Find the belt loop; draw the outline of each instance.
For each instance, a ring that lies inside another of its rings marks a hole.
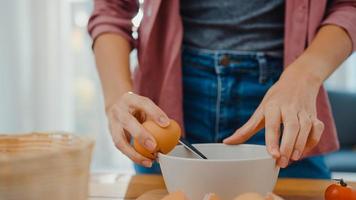
[[[262,52],[257,52],[257,55],[256,55],[259,66],[259,83],[264,83],[266,82],[268,77],[267,62],[266,55]]]
[[[219,65],[220,56],[219,51],[215,51],[214,54],[214,64],[215,72],[217,75],[221,74],[220,65],[219,67],[220,63]]]

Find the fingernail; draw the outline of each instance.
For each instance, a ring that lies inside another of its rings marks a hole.
[[[152,151],[154,151],[156,146],[156,145],[151,139],[147,139],[144,144],[147,149],[147,150]]]
[[[298,160],[300,158],[300,154],[299,150],[294,150],[294,151],[292,155],[292,159],[294,160]]]
[[[279,166],[283,168],[284,168],[288,165],[288,161],[287,157],[283,156],[282,156],[279,161]]]
[[[146,167],[152,167],[152,162],[147,160],[143,160],[145,161],[142,161],[142,164]]]
[[[160,116],[159,121],[161,124],[162,125],[166,126],[169,125],[169,119],[168,121],[167,117],[164,116]]]

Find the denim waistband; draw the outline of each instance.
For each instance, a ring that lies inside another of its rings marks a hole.
[[[244,72],[259,72],[259,82],[262,83],[266,80],[269,74],[276,72],[281,72],[283,69],[283,61],[282,57],[265,54],[264,52],[249,52],[245,51],[225,50],[213,50],[201,49],[187,46],[183,46],[183,52],[182,57],[183,65],[189,64],[189,66],[193,66],[205,70],[210,71],[219,75],[230,74]]]

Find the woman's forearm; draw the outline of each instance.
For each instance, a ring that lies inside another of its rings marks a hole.
[[[338,67],[352,52],[352,43],[351,39],[347,33],[344,29],[335,25],[326,25],[321,27],[319,31],[314,39],[310,45],[302,55],[297,59],[286,69],[281,78],[293,76],[298,77],[305,81],[314,85],[319,88],[323,81],[327,79]]]
[[[97,68],[101,82],[104,95],[105,99],[105,107],[108,108],[124,93],[132,90],[132,83],[130,69],[129,59],[129,55],[131,50],[129,42],[124,38],[117,34],[108,34],[101,34],[96,40],[94,46],[94,50]]]
[[[95,40],[94,49],[97,68],[99,73],[105,98],[105,103],[107,119],[112,139],[117,149],[136,163],[147,167],[151,167],[154,159],[157,152],[157,142],[151,133],[143,127],[142,122],[147,119],[153,120],[158,125],[162,127],[166,127],[171,123],[168,117],[150,98],[127,92],[132,90],[132,85],[131,74],[129,64],[129,55],[131,50],[129,42],[122,36],[115,34],[103,34]],[[146,154],[142,155],[130,144],[133,138],[144,148],[145,152],[150,151]],[[153,156],[144,157],[148,154]]]

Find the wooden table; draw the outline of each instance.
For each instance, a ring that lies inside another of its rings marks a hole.
[[[133,175],[101,173],[92,174],[90,185],[90,189],[89,200],[131,200],[137,198],[144,193],[153,190],[161,189],[164,190],[165,188],[164,182],[162,176],[156,175]],[[279,179],[275,188],[274,192],[282,196],[287,200],[323,200],[323,195],[327,186],[334,181],[309,179]],[[356,189],[356,182],[351,182],[349,185]]]

